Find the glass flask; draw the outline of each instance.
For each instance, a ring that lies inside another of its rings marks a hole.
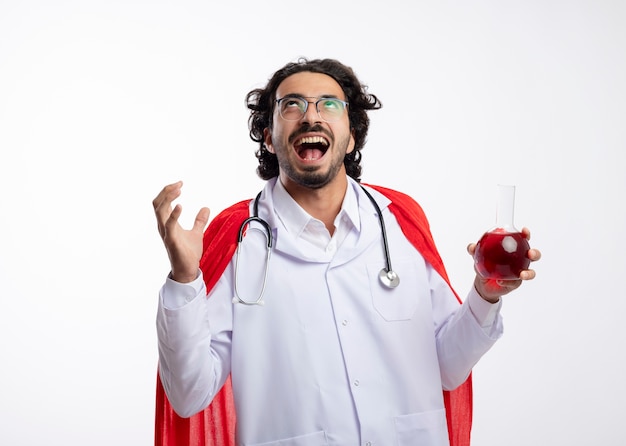
[[[482,236],[478,242],[473,256],[477,272],[481,276],[488,279],[505,280],[518,279],[521,271],[529,268],[530,260],[527,255],[530,245],[523,233],[516,229],[513,222],[514,214],[515,186],[509,185],[498,185],[496,216],[496,225]]]

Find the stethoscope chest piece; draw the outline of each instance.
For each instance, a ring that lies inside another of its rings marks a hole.
[[[400,282],[399,275],[392,270],[387,270],[386,268],[382,268],[379,274],[379,279],[384,286],[388,288],[394,288],[398,286]]]

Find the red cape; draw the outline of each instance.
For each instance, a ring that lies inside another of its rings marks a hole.
[[[155,446],[235,446],[236,417],[230,377],[207,408],[189,418],[181,418],[173,411],[157,373],[155,432]],[[212,289],[226,268],[236,249],[237,239],[240,225],[249,215],[249,199],[235,204],[218,215],[207,228],[204,237],[204,251],[200,264],[207,290]],[[389,209],[393,213],[406,237],[442,277],[450,283],[442,261],[433,241],[428,222],[422,209],[411,197],[390,189],[369,185],[390,199]],[[443,391],[451,446],[469,446],[472,421],[472,386],[471,375],[462,385],[453,391]]]

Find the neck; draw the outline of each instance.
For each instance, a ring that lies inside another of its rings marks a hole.
[[[291,197],[308,213],[313,217],[323,222],[332,236],[334,229],[334,222],[336,217],[340,211],[346,192],[348,181],[346,175],[338,175],[332,182],[318,189],[312,189],[281,179],[280,180]]]

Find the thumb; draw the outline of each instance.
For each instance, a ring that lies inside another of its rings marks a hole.
[[[192,230],[197,231],[204,232],[209,218],[210,212],[209,208],[203,206],[198,213],[195,218]]]

